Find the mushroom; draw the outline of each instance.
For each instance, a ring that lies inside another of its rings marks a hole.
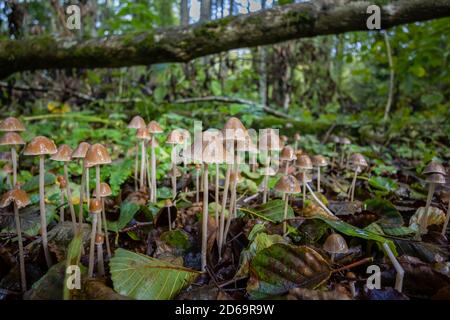
[[[428,183],[429,187],[426,203],[425,209],[425,213],[422,218],[419,222],[420,228],[421,233],[426,233],[427,227],[428,212],[431,205],[431,202],[434,194],[435,188],[437,184],[444,184],[446,183],[445,176],[441,174],[436,172],[437,173],[429,173],[426,177],[426,182]]]
[[[59,185],[60,189],[60,222],[64,222],[64,211],[65,195],[67,186],[67,182],[64,176],[57,176],[57,181]]]
[[[171,158],[172,169],[173,173],[171,177],[172,183],[172,195],[173,201],[176,197],[177,190],[176,179],[176,174],[175,174],[177,159],[177,150],[176,146],[182,144],[183,144],[183,140],[184,138],[182,134],[177,130],[172,130],[169,134],[167,138],[166,143],[172,145]]]
[[[110,196],[112,195],[112,191],[110,187],[107,183],[103,182],[100,185],[100,192],[101,204],[102,208],[101,217],[103,224],[104,233],[106,241],[106,244],[107,254],[110,259],[112,256],[109,241],[107,224],[105,208],[105,198]],[[102,232],[101,228],[97,227],[97,232],[100,233]],[[93,195],[96,197],[96,194]]]
[[[306,186],[307,182],[306,175],[308,171],[313,169],[313,167],[311,159],[308,155],[304,154],[297,158],[296,162],[296,166],[300,171],[303,176],[301,180],[303,184],[302,188],[303,194],[303,208],[305,207],[306,197]]]
[[[71,216],[73,227],[74,235],[76,231],[76,218],[75,211],[72,200],[72,196],[71,192],[70,183],[68,172],[68,168],[67,163],[72,160],[71,156],[73,152],[71,148],[67,145],[62,144],[58,149],[57,152],[50,157],[50,159],[59,162],[63,162],[64,172],[64,176],[66,184],[65,191],[67,195],[67,199]]]
[[[348,246],[345,240],[340,234],[336,233],[332,233],[332,234],[328,236],[323,246],[323,249],[330,254],[331,254],[331,262],[334,263],[335,255],[338,254],[344,254],[348,252]]]
[[[353,202],[354,198],[355,187],[356,183],[357,175],[361,171],[368,166],[368,164],[363,155],[359,153],[354,153],[356,154],[352,154],[349,160],[349,163],[351,167],[354,171],[354,175],[349,193],[350,197],[350,202]]]
[[[90,199],[90,201],[89,212],[92,218],[92,222],[90,240],[89,265],[88,263],[88,275],[89,277],[93,277],[94,266],[95,252],[95,248],[97,228],[98,216],[101,213],[102,209],[101,201],[98,197],[96,198]],[[98,192],[97,195],[99,194]]]
[[[87,168],[95,166],[96,170],[96,190],[95,188],[96,199],[98,200],[98,204],[100,208],[96,213],[100,215],[102,210],[101,205],[101,197],[100,187],[101,183],[100,178],[100,165],[109,164],[111,163],[111,159],[109,154],[107,150],[103,145],[99,144],[93,144],[89,149],[86,155],[85,160],[85,164]],[[95,227],[93,221],[93,234],[91,234],[91,240],[90,255],[93,254],[95,242],[95,228],[97,223],[101,224],[101,217],[95,218]],[[104,271],[103,262],[103,258],[99,263],[100,274],[103,275]],[[103,257],[102,246],[96,248],[100,251],[97,255]],[[93,271],[88,274],[92,276]],[[91,214],[94,213],[90,210]]]
[[[320,183],[321,179],[321,168],[324,167],[328,166],[328,162],[325,157],[324,157],[321,155],[316,155],[311,158],[311,159],[313,166],[317,167],[317,192],[321,192],[321,187]]]
[[[342,167],[344,164],[344,159],[346,156],[347,150],[346,146],[350,145],[351,143],[351,142],[348,138],[344,137],[340,137],[342,138],[339,138],[339,142],[341,146],[341,150],[340,166]]]
[[[39,156],[39,193],[40,215],[41,229],[42,243],[44,251],[46,262],[48,267],[50,268],[52,264],[51,256],[48,249],[47,230],[46,212],[45,203],[45,155],[51,155],[57,152],[57,148],[53,141],[43,136],[37,136],[25,147],[24,151],[24,155],[29,156]]]
[[[19,119],[12,117],[8,117],[0,122],[0,132],[21,132],[26,130],[25,127]]]
[[[290,194],[299,193],[301,192],[301,188],[300,185],[295,177],[291,175],[286,175],[281,177],[278,181],[275,186],[275,190],[282,193],[285,199],[284,215],[283,228],[283,234],[286,234],[287,230],[287,220],[286,222],[287,216],[289,196]]]
[[[299,133],[295,133],[294,136],[294,152],[296,153],[298,149],[298,143],[299,143],[301,139],[301,135]]]
[[[196,203],[199,203],[200,199],[200,180],[201,166],[202,165],[197,163],[196,165],[195,163],[196,181]]]
[[[271,163],[272,157],[272,153],[282,150],[280,139],[277,132],[273,129],[269,128],[270,129],[265,129],[261,130],[261,134],[260,134],[258,146],[259,146],[260,156],[264,167],[269,167]],[[267,203],[268,193],[268,176],[270,175],[265,175],[263,183],[263,189],[264,187],[263,196],[263,203]]]
[[[281,150],[280,160],[285,162],[286,164],[285,171],[285,175],[288,175],[289,171],[289,163],[297,159],[293,148],[290,146],[286,146]]]
[[[17,182],[17,173],[18,161],[17,157],[16,146],[20,145],[24,145],[25,143],[19,134],[18,134],[14,132],[7,132],[5,135],[0,138],[0,146],[10,146],[11,150],[11,157],[13,168],[13,176],[12,185],[15,186]]]
[[[154,135],[163,133],[163,131],[159,124],[155,121],[150,121],[150,122],[147,127],[149,132],[151,135],[151,188],[151,194],[150,201],[152,202],[156,202],[157,198],[157,194],[156,169],[156,162],[155,147],[157,146],[157,142]]]
[[[130,122],[127,127],[130,129],[137,129],[135,130],[141,129],[146,127],[146,125],[145,121],[142,117],[138,116],[134,116]],[[136,192],[138,189],[138,177],[139,157],[139,151],[138,153],[139,147],[139,141],[136,142],[135,157],[135,168],[134,172],[135,190]]]
[[[145,184],[146,164],[146,141],[147,141],[151,140],[151,136],[148,131],[147,127],[145,127],[137,130],[136,137],[139,142],[140,140],[141,148],[141,163],[139,180],[140,182],[140,186],[139,184],[140,189],[144,188]]]
[[[18,239],[19,249],[19,260],[21,280],[21,287],[23,292],[26,291],[27,286],[26,283],[26,275],[24,257],[23,242],[22,237],[21,224],[19,214],[19,209],[25,207],[30,204],[30,200],[26,192],[17,188],[16,188],[5,193],[0,200],[0,207],[4,208],[8,206],[13,202],[15,220],[16,230],[17,235]]]
[[[74,159],[81,159],[82,165],[82,174],[80,188],[79,214],[79,227],[81,231],[83,220],[83,213],[84,195],[86,192],[86,198],[88,207],[89,209],[89,201],[90,197],[89,190],[89,169],[85,165],[85,159],[87,152],[90,147],[90,144],[86,142],[81,142],[73,152],[71,156],[73,160]],[[86,188],[85,192],[84,193],[83,188]]]

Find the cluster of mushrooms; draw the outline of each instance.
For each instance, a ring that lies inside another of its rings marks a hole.
[[[170,207],[176,203],[178,193],[177,178],[191,170],[195,179],[195,201],[202,206],[201,270],[206,271],[210,189],[214,192],[215,209],[211,217],[217,227],[217,245],[220,260],[223,253],[232,220],[236,218],[238,206],[237,186],[242,180],[241,172],[248,161],[251,172],[259,171],[262,178],[260,203],[265,203],[272,197],[280,194],[284,202],[283,235],[289,231],[287,215],[290,197],[295,194],[301,194],[303,207],[307,201],[307,193],[328,215],[335,216],[322,202],[316,194],[321,192],[321,178],[330,163],[323,155],[309,155],[299,148],[300,134],[294,134],[293,147],[287,144],[289,139],[271,128],[260,130],[259,137],[253,129],[247,129],[237,117],[228,118],[222,130],[211,129],[195,134],[192,142],[190,132],[184,129],[176,129],[168,133],[165,143],[171,147],[171,167],[169,173],[172,189],[172,198],[168,201]],[[112,194],[109,184],[101,181],[100,167],[112,163],[105,145],[82,142],[73,150],[67,145],[56,146],[52,140],[41,135],[32,139],[23,149],[23,155],[39,157],[39,196],[42,244],[48,268],[53,264],[48,248],[45,197],[45,163],[47,154],[52,161],[61,162],[64,174],[57,177],[61,195],[61,206],[67,203],[74,233],[81,232],[84,216],[83,205],[86,201],[91,220],[91,226],[88,276],[93,277],[96,261],[98,277],[105,275],[103,246],[105,242],[108,258],[112,255],[108,235],[104,199]],[[141,116],[135,116],[128,125],[129,129],[135,130],[135,150],[134,183],[135,190],[148,190],[148,202],[158,202],[157,161],[155,150],[159,145],[155,137],[165,132],[156,121],[146,122]],[[0,139],[0,145],[11,147],[11,165],[7,164],[3,169],[8,172],[10,190],[3,195],[0,202],[1,207],[13,206],[19,244],[19,257],[22,289],[26,290],[25,266],[19,214],[19,210],[30,203],[27,193],[21,189],[17,182],[18,160],[18,148],[26,144],[18,133],[26,129],[18,119],[10,117],[0,122],[0,131],[6,132]],[[332,158],[331,166],[339,165],[353,170],[353,178],[348,194],[349,201],[354,201],[357,176],[369,165],[360,153],[349,154],[350,139],[332,136],[331,140],[341,153],[340,160]],[[78,218],[72,200],[68,164],[72,161],[80,161],[82,169]],[[435,185],[445,183],[445,169],[439,164],[431,163],[424,172],[430,185],[430,191],[427,202],[427,211],[431,203]],[[337,254],[347,253],[348,248],[344,238],[337,233],[333,233],[325,241],[324,250],[330,253],[332,263]],[[386,244],[385,250],[398,272],[397,289],[401,290],[403,270]],[[92,197],[89,185],[89,168],[95,168],[96,185]],[[269,178],[281,175],[274,188],[275,193],[270,193]],[[168,216],[170,230],[175,226],[170,209]],[[60,210],[60,222],[65,220],[65,210]],[[443,232],[448,224],[450,213],[450,207]],[[178,166],[181,162],[185,166],[183,171]],[[312,186],[313,176],[317,182]],[[200,202],[201,191],[204,197]]]

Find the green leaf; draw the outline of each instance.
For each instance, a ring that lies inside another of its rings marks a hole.
[[[380,190],[388,192],[393,192],[398,189],[398,184],[392,179],[379,176],[375,176],[368,179],[368,181],[369,185]]]
[[[268,202],[253,209],[245,208],[240,208],[241,211],[248,213],[268,221],[275,223],[282,222],[284,219],[284,212],[285,202],[280,199],[275,199],[277,200],[272,200]],[[287,219],[295,217],[292,207],[288,206]]]
[[[126,226],[133,218],[135,214],[139,211],[140,207],[139,205],[133,202],[123,202],[121,205],[120,214],[119,219],[116,221],[107,221],[107,224],[108,230],[112,231],[117,232]]]
[[[141,300],[167,300],[172,299],[184,288],[192,283],[200,273],[196,271],[175,265],[171,263],[119,248],[115,252],[115,256],[111,259],[110,268],[115,290],[120,294]]]
[[[160,239],[169,245],[173,247],[178,249],[185,250],[189,248],[190,247],[189,238],[187,233],[181,230],[170,230],[172,231],[167,231],[163,233],[160,237]]]
[[[283,244],[276,244],[264,249],[257,253],[250,263],[250,278],[247,285],[247,290],[252,299],[262,299],[283,294],[292,288],[299,287],[313,289],[327,281],[331,274],[331,269],[327,262],[321,255],[311,248],[306,246],[295,246]]]
[[[28,193],[30,193],[39,189],[39,174],[38,176],[34,176],[25,183],[21,188]],[[44,176],[45,186],[51,185],[55,183],[56,179],[55,175],[52,174],[48,172],[46,172]]]
[[[36,236],[40,231],[41,224],[40,223],[40,213],[39,206],[33,205],[20,210],[19,215],[21,224],[21,228],[23,233],[29,236]],[[11,232],[15,233],[16,231],[14,215],[12,213],[7,215],[3,215],[0,219],[0,227],[2,232]],[[46,211],[47,225],[51,223],[54,219],[56,206],[46,204]]]
[[[387,227],[401,227],[404,223],[402,216],[391,202],[384,199],[376,198],[374,199],[370,199],[365,201],[365,205],[368,211],[376,213],[380,218],[377,222],[382,228]]]
[[[78,266],[80,261],[81,255],[82,242],[83,240],[82,233],[78,232],[75,236],[70,243],[68,247],[66,261],[66,268],[72,265],[76,265]],[[72,294],[71,290],[69,290],[67,286],[63,286],[63,292],[64,300],[70,300]],[[69,274],[65,273],[64,283],[67,283],[68,278]]]

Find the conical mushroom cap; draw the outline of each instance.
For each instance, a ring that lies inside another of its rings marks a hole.
[[[427,175],[426,180],[427,183],[441,184],[445,184],[446,182],[445,176],[441,174],[437,173],[434,173]]]
[[[24,150],[23,154],[29,156],[36,156],[41,155],[54,154],[57,152],[57,148],[53,140],[43,136],[38,136],[34,138],[33,138],[31,142],[27,144]]]
[[[64,145],[60,145],[56,153],[52,155],[50,159],[56,161],[64,162],[68,162],[72,160],[71,156],[73,152],[71,148],[67,145],[63,144]]]
[[[15,132],[8,132],[0,138],[0,144],[1,146],[16,145],[24,145],[25,143],[21,136]]]
[[[147,128],[148,127],[143,127],[145,128],[141,128],[137,129],[136,136],[137,139],[142,140],[150,140],[151,138],[151,136]]]
[[[302,156],[298,157],[295,164],[296,166],[297,167],[302,170],[309,170],[313,169],[313,167],[311,159],[308,155],[304,154],[306,155],[300,155]]]
[[[314,155],[311,159],[313,165],[317,167],[324,167],[328,165],[328,162],[326,158],[321,155]]]
[[[301,139],[301,135],[299,133],[295,133],[294,136],[294,140],[296,141],[300,141]]]
[[[138,129],[145,128],[146,126],[145,120],[141,117],[139,116],[134,116],[130,122],[127,127],[131,129]]]
[[[291,146],[287,146],[283,148],[281,152],[280,159],[283,161],[292,161],[296,159],[296,154],[295,156],[294,150]]]
[[[244,141],[247,139],[248,135],[247,129],[245,127],[239,119],[235,117],[230,117],[227,121],[224,126],[223,131],[223,139],[225,140]]]
[[[278,132],[271,128],[268,129],[266,129],[259,131],[261,132],[258,145],[259,145],[259,149],[263,151],[278,151],[282,150],[281,141],[277,133]]]
[[[100,200],[96,198],[94,198],[90,200],[89,206],[89,210],[90,214],[97,214],[101,212],[102,210],[102,205]]]
[[[439,163],[433,161],[428,164],[423,171],[423,174],[427,174],[438,173],[444,175],[446,174],[445,168]]]
[[[110,187],[107,183],[103,182],[101,183],[100,184],[100,196],[101,198],[110,196],[111,194],[112,196],[112,191]],[[94,192],[93,196],[96,197],[96,190],[94,190]]]
[[[72,156],[73,159],[84,159],[91,145],[89,143],[85,142],[81,142],[73,152],[71,156]]]
[[[350,156],[349,163],[352,167],[357,168],[364,168],[368,166],[368,164],[365,158],[362,154],[358,153],[355,153]]]
[[[67,188],[67,181],[64,176],[60,175],[56,178],[58,184],[59,184],[60,189],[64,189]]]
[[[278,181],[275,186],[275,190],[279,192],[291,194],[292,193],[300,193],[301,189],[300,185],[295,177],[291,175],[285,175],[287,176],[282,176]]]
[[[179,130],[174,130],[170,132],[166,140],[166,143],[175,145],[178,144],[182,144],[184,140],[184,138],[182,134]]]
[[[340,142],[340,138],[338,136],[334,135],[333,135],[331,136],[330,137],[330,141],[335,144],[339,144]]]
[[[26,192],[20,189],[15,188],[9,191],[4,194],[3,195],[0,200],[0,207],[2,208],[6,207],[12,203],[14,201],[19,209],[25,207],[30,204],[30,200]]]
[[[349,140],[347,137],[342,137],[339,139],[339,143],[344,145],[348,145],[351,144],[350,138]]]
[[[154,134],[158,134],[163,132],[162,128],[160,126],[157,121],[151,120],[147,127],[149,133]]]
[[[327,237],[327,238],[323,246],[324,250],[331,254],[346,253],[348,252],[348,246],[345,240],[340,234],[334,233]]]
[[[103,145],[99,144],[94,144],[89,148],[85,158],[85,166],[88,168],[93,167],[99,165],[109,164],[112,162],[109,154],[107,150]]]
[[[312,178],[311,175],[305,173],[305,174],[302,172],[298,173],[297,173],[295,177],[296,177],[300,184],[303,184],[303,180],[305,177],[305,183],[309,183],[312,182]]]
[[[13,117],[9,117],[0,122],[0,131],[7,132],[18,132],[27,130],[25,128],[25,127],[19,119]]]

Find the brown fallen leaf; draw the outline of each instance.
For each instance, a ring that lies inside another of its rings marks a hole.
[[[313,290],[304,288],[297,288],[291,289],[286,297],[287,300],[352,300],[351,293],[346,290],[343,286],[338,286],[334,290],[330,291]]]

